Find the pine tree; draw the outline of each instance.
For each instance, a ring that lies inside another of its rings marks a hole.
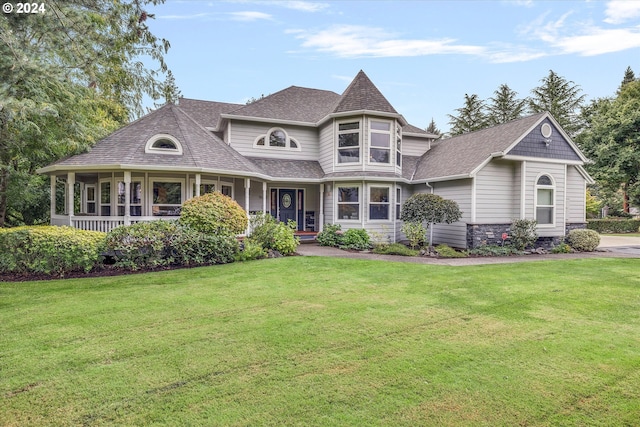
[[[618,93],[619,95],[621,89],[627,84],[636,80],[635,74],[634,73],[630,66],[628,66],[625,72],[623,79],[619,88],[618,89]]]
[[[554,117],[570,136],[574,136],[581,127],[578,115],[585,97],[580,86],[571,81],[569,81],[550,70],[549,75],[541,80],[542,84],[532,90],[532,96],[529,100],[529,107],[531,111],[535,113],[547,111]]]
[[[436,135],[442,135],[442,133],[438,128],[433,118],[432,117],[431,121],[428,126],[425,130],[427,132]]]
[[[476,94],[469,95],[465,93],[465,106],[455,110],[458,114],[457,116],[451,115],[447,115],[450,119],[449,123],[451,126],[450,134],[454,136],[482,129],[488,126],[488,118],[487,116],[485,102],[479,98]]]
[[[502,84],[494,93],[493,97],[488,100],[492,101],[488,107],[489,125],[495,125],[505,123],[522,117],[527,105],[527,100],[517,98],[517,92],[513,91],[507,84]]]

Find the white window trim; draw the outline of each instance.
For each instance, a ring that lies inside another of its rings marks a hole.
[[[403,144],[402,137],[402,128],[400,124],[396,121],[395,123],[396,129],[396,138],[394,142],[395,143],[395,147],[396,158],[394,159],[396,167],[398,168],[402,168],[402,148]],[[398,139],[400,142],[400,148],[398,151]],[[398,154],[399,156],[399,160],[401,161],[398,161]]]
[[[375,118],[368,118],[368,159],[367,161],[369,165],[391,165],[395,163],[395,161],[392,157],[392,152],[395,156],[395,139],[392,138],[395,131],[394,128],[394,121],[386,120]],[[375,134],[383,134],[388,136],[389,145],[388,148],[373,146],[372,143],[372,135]],[[373,158],[371,154],[371,149],[386,150],[389,152],[388,158],[390,162],[377,162],[372,160]],[[389,131],[379,130],[372,129],[372,122],[389,123]]]
[[[265,134],[262,134],[255,138],[253,145],[253,148],[264,149],[269,150],[292,151],[301,151],[301,145],[298,139],[291,138],[288,133],[283,128],[277,127],[273,127],[268,130]],[[268,143],[270,133],[281,130],[285,135],[285,147],[270,146]],[[264,145],[258,145],[259,140],[264,138]],[[291,141],[293,140],[298,147],[291,147]]]
[[[336,222],[358,223],[362,223],[363,207],[363,203],[362,184],[352,184],[346,183],[344,184],[334,184],[335,204],[334,202],[335,210],[335,214]],[[358,218],[354,219],[346,219],[339,217],[339,205],[344,204],[355,204],[352,202],[339,202],[339,188],[358,188]]]
[[[351,167],[355,165],[362,165],[363,157],[363,125],[362,127],[363,120],[359,118],[356,119],[342,120],[336,122],[335,132],[335,165],[339,167]],[[340,162],[339,157],[340,159],[339,135],[345,133],[354,133],[353,129],[341,131],[339,130],[341,124],[352,123],[358,122],[359,128],[357,129],[358,133],[358,146],[346,147],[341,149],[351,149],[358,148],[359,152],[359,157],[357,162]]]
[[[153,206],[181,206],[185,203],[186,184],[184,178],[171,178],[153,177],[149,179],[149,187],[147,193],[148,199],[149,201],[148,205],[150,210],[149,213],[153,217]],[[153,188],[155,183],[171,183],[173,182],[178,182],[182,184],[181,189],[181,201],[180,205],[172,204],[157,204],[153,203]]]
[[[145,146],[145,153],[150,154],[157,154],[178,155],[183,155],[183,150],[182,146],[178,140],[174,137],[168,134],[156,134],[148,140]],[[177,149],[170,149],[153,147],[153,144],[157,141],[162,139],[166,139],[174,143]]]
[[[538,223],[537,226],[540,228],[554,228],[556,225],[557,203],[556,202],[556,182],[554,178],[550,173],[542,172],[537,175],[535,179],[534,192],[534,218],[537,222],[537,211],[538,207],[550,207],[553,209],[552,214],[552,223],[548,224],[542,224]],[[549,189],[553,191],[552,195],[553,205],[544,205],[538,206],[538,189]],[[538,185],[538,181],[542,176],[546,176],[550,178],[552,185]]]
[[[115,204],[113,203],[114,199],[114,187],[112,178],[104,178],[99,180],[98,186],[97,205],[97,215],[102,217],[102,206],[110,206],[110,216],[114,216],[114,213],[117,213],[117,207],[114,211]],[[110,202],[103,204],[102,201],[102,183],[104,183],[107,182],[110,184],[109,197]]]
[[[140,206],[141,216],[143,215],[144,199],[144,178],[142,177],[131,178],[130,187],[130,198],[133,190],[133,184],[137,182],[141,184],[141,198],[140,203],[135,203],[129,202],[130,212],[132,207]],[[124,179],[116,178],[115,193],[115,199],[116,203],[115,206],[116,210],[116,214],[119,214],[119,208],[123,206],[123,212],[127,202],[119,204],[118,196],[120,195],[119,190],[119,184],[122,183],[126,186]],[[126,188],[125,190],[125,196],[126,194]]]
[[[87,184],[84,186],[83,197],[83,201],[82,212],[88,215],[98,215],[98,205],[99,207],[98,198],[98,190],[96,184]],[[88,207],[89,203],[94,203],[94,213],[88,213]],[[93,193],[94,199],[90,200],[88,197],[89,189],[93,189]]]
[[[399,221],[400,220],[402,203],[402,187],[396,185],[395,190],[395,207],[394,218]]]
[[[388,223],[393,221],[392,202],[392,186],[388,185],[380,184],[367,184],[367,194],[368,198],[367,209],[368,216],[367,217],[367,222],[372,223]],[[387,205],[387,219],[370,219],[370,205]],[[386,188],[387,190],[388,199],[387,202],[371,202],[371,192],[372,188]]]

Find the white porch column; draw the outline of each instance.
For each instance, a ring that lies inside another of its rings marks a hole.
[[[201,178],[201,174],[197,173],[196,175],[195,173],[195,194],[192,196],[197,197],[201,196],[200,192]]]
[[[50,222],[52,225],[54,217],[56,213],[56,182],[57,178],[55,175],[51,175],[50,178]]]
[[[124,171],[125,198],[124,205],[124,225],[130,225],[131,221],[130,208],[130,204],[131,196],[130,198],[131,184],[131,171]]]
[[[318,227],[318,231],[321,232],[323,231],[324,219],[324,196],[325,186],[324,184],[320,184],[320,190],[319,211],[318,220],[319,222]]]
[[[263,189],[263,196],[262,194],[263,202],[263,213],[267,214],[267,183],[265,182],[263,182],[262,191]]]
[[[67,177],[67,209],[69,221],[69,225],[72,226],[73,224],[74,209],[75,183],[75,172],[68,172]]]
[[[250,195],[250,180],[249,178],[245,178],[245,184],[244,182],[245,192],[245,209],[247,217],[250,221],[249,209]],[[247,227],[247,230],[246,234],[248,235],[250,231],[250,223]]]

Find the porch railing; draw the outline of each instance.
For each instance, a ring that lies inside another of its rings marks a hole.
[[[176,216],[164,216],[160,217],[154,216],[144,216],[129,217],[128,220],[123,216],[74,216],[70,217],[65,215],[55,215],[51,221],[51,225],[69,225],[78,229],[94,231],[108,232],[121,225],[160,220],[172,220],[180,218]]]

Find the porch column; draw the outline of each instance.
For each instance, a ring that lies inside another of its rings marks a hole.
[[[195,175],[195,195],[194,193],[193,197],[199,197],[200,195],[201,176],[202,175],[198,173],[196,174]]]
[[[68,172],[67,177],[67,209],[69,221],[69,225],[72,226],[73,224],[74,209],[75,183],[75,172]]]
[[[265,213],[266,215],[267,209],[267,183],[265,182],[263,182],[263,192],[262,196],[263,200],[263,213]]]
[[[245,209],[247,217],[250,221],[249,209],[250,195],[250,180],[249,178],[245,178],[245,185],[244,183],[245,189]],[[246,234],[248,235],[250,231],[250,223],[247,228],[247,230]]]
[[[318,220],[319,222],[318,227],[318,231],[321,232],[323,231],[324,219],[324,196],[325,186],[324,184],[320,184],[320,190],[319,211]]]
[[[124,205],[124,224],[129,226],[131,222],[130,209],[130,198],[131,200],[130,194],[131,188],[130,190],[131,184],[131,171],[124,171],[125,198]]]
[[[50,178],[50,224],[53,224],[53,220],[56,213],[56,184],[57,178],[55,175],[51,175]]]

